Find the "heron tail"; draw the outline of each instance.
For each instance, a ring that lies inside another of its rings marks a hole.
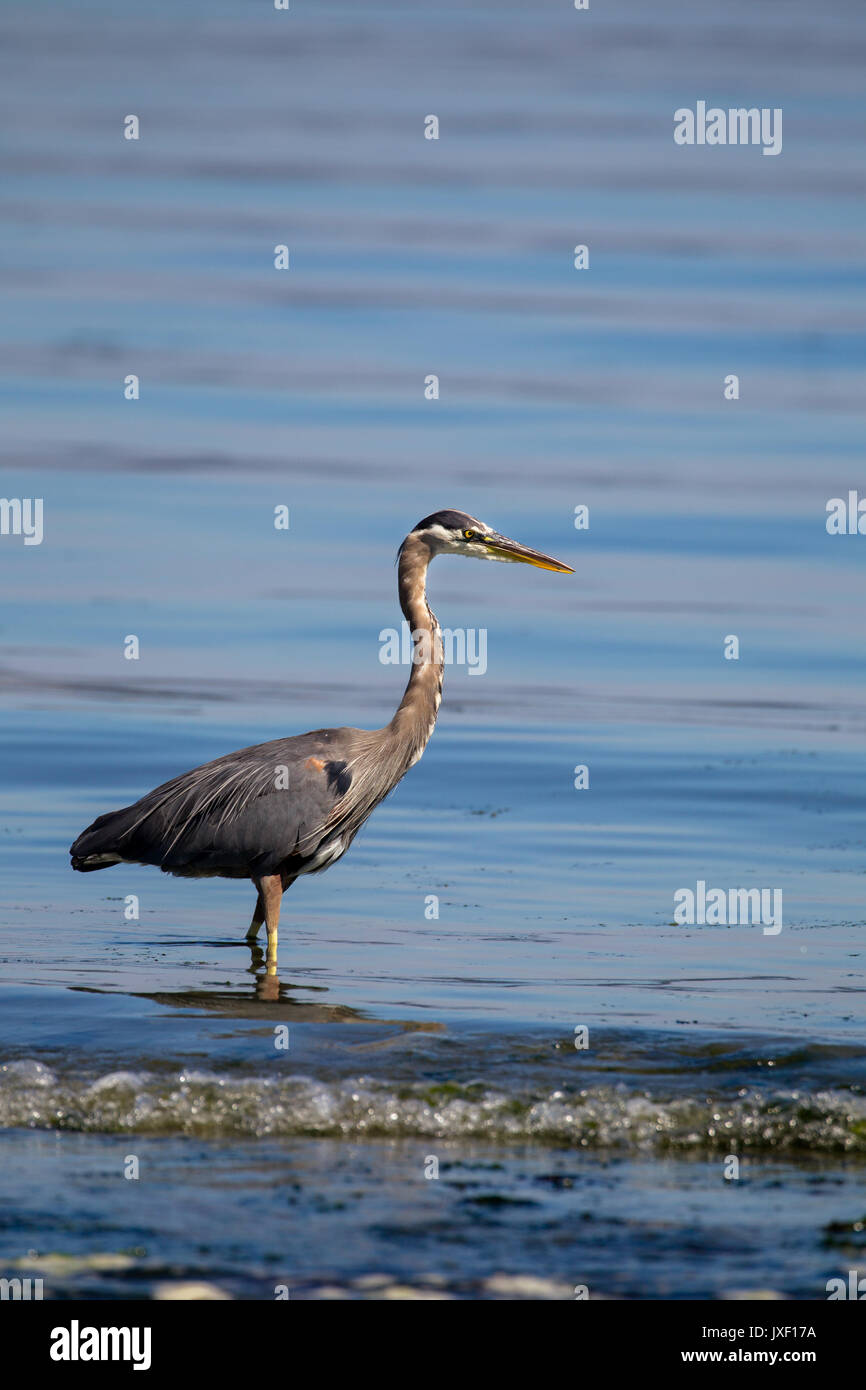
[[[122,861],[120,855],[104,855],[76,856],[71,857],[71,867],[75,870],[82,872],[90,872],[109,867]]]
[[[99,816],[90,826],[79,835],[70,848],[72,869],[82,872],[90,872],[109,867],[123,860],[125,856],[119,851],[118,842],[130,827],[132,807]]]

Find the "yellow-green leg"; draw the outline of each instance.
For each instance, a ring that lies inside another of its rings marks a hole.
[[[281,901],[285,882],[280,874],[262,876],[259,882],[260,897],[263,901],[267,938],[266,973],[270,975],[276,975],[277,967],[278,927]]]
[[[260,928],[265,919],[265,906],[260,886],[256,880],[257,894],[257,900],[256,905],[250,925],[246,937],[246,941],[256,941]]]

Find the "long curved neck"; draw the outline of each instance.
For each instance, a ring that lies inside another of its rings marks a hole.
[[[440,627],[426,599],[426,574],[431,554],[426,544],[409,535],[401,548],[398,570],[398,587],[400,606],[409,625],[413,644],[413,664],[408,684],[401,702],[388,728],[406,758],[407,768],[419,759],[433,731],[441,699],[444,659]]]

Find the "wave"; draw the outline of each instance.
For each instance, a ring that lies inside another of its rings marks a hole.
[[[92,1079],[63,1076],[36,1060],[10,1062],[0,1068],[0,1127],[125,1134],[179,1134],[220,1137],[428,1138],[432,1140],[482,1139],[494,1142],[529,1141],[568,1148],[655,1151],[659,1153],[754,1152],[866,1155],[866,1097],[835,1089],[739,1090],[734,1096],[680,1096],[664,1099],[620,1085],[600,1085],[578,1090],[526,1090],[511,1092],[482,1083],[402,1084],[361,1076],[326,1081],[302,1074],[276,1078],[184,1070],[166,1075],[145,1071],[113,1071]]]

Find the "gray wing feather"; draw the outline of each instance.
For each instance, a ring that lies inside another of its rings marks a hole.
[[[275,740],[233,752],[166,782],[129,807],[98,818],[75,842],[70,852],[83,868],[89,856],[117,855],[126,860],[155,864],[172,873],[247,876],[279,871],[300,872],[325,838],[339,834],[350,840],[370,810],[363,811],[368,796],[354,797],[354,760],[373,737],[364,731],[347,728],[317,731],[292,738]]]

